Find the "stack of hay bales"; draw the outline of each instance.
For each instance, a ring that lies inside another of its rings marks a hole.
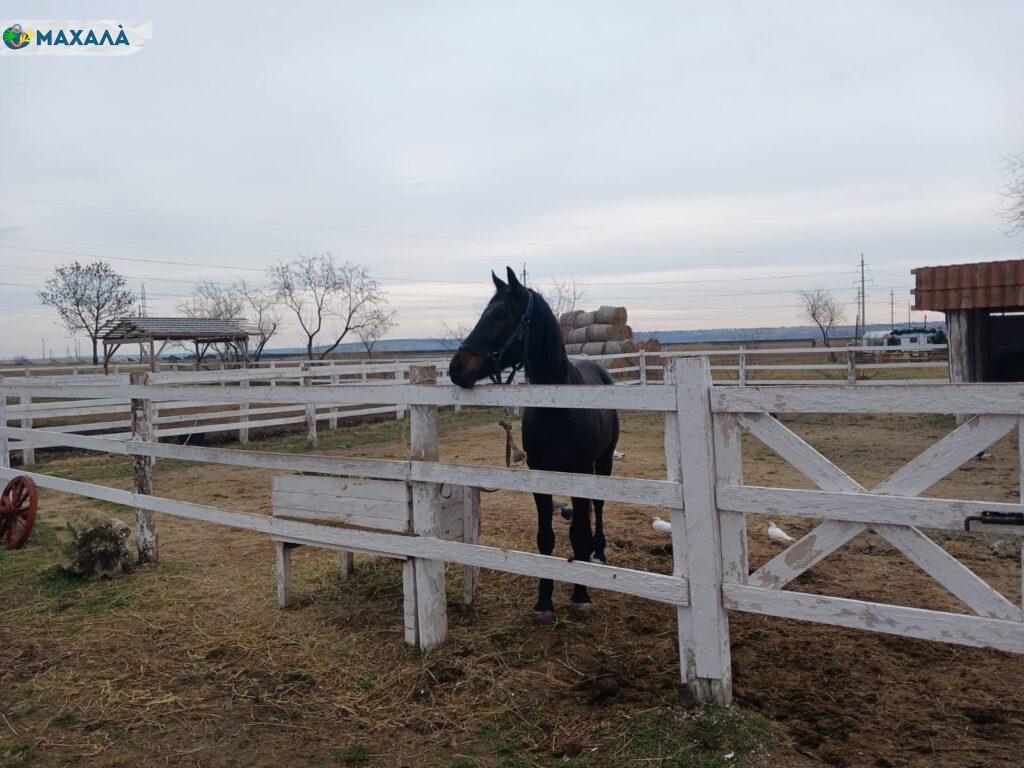
[[[633,339],[633,331],[627,323],[627,311],[625,307],[603,306],[592,312],[577,310],[563,314],[559,319],[568,354],[600,355],[625,353],[637,351]]]

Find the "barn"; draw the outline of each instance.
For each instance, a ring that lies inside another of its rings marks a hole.
[[[952,382],[999,382],[1024,381],[1024,259],[915,268],[914,309],[920,311],[940,311],[945,313],[949,343],[950,378]]]

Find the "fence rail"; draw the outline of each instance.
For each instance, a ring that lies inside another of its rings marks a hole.
[[[414,640],[426,648],[444,639],[443,561],[613,590],[674,605],[678,614],[681,676],[699,698],[727,702],[732,694],[728,611],[737,610],[1024,654],[1024,612],[930,539],[923,530],[961,531],[967,518],[985,512],[1024,516],[1024,504],[919,497],[939,479],[1015,429],[1020,437],[1024,410],[1024,385],[743,386],[713,387],[708,360],[685,358],[668,361],[665,386],[608,387],[560,386],[479,387],[471,390],[436,385],[437,371],[429,365],[415,371],[414,384],[330,386],[271,386],[273,379],[246,386],[172,385],[135,373],[131,383],[7,381],[0,384],[0,478],[24,474],[10,467],[10,450],[57,445],[132,457],[137,468],[135,492],[30,473],[43,488],[101,499],[137,509],[137,535],[158,558],[155,512],[270,534],[278,540],[408,557],[430,578],[416,583],[417,616]],[[436,419],[439,406],[497,406],[644,410],[664,413],[667,475],[663,481],[438,463]],[[594,498],[666,508],[672,523],[673,562],[671,574],[653,573],[443,539],[430,533],[442,484]],[[157,458],[354,478],[389,479],[411,484],[415,535],[336,527],[181,502],[156,496],[147,467]],[[409,410],[414,459],[405,461],[360,459],[273,453],[160,443],[154,404],[245,406],[250,419],[264,409],[301,409],[307,414],[348,405]],[[873,489],[866,489],[774,417],[787,412],[836,413],[944,413],[977,414]],[[784,586],[854,538],[868,530],[876,532],[963,602],[972,613],[955,613],[791,591]],[[32,425],[32,417],[51,412],[49,403],[6,404],[8,397],[76,398],[90,409],[131,401],[130,435],[90,436]],[[746,520],[749,515],[797,515],[821,521],[816,529],[752,573],[747,558]],[[815,491],[744,484],[741,443],[744,431],[753,435],[818,486]],[[982,523],[980,532],[1021,538],[1024,525]],[[11,418],[23,421],[20,427],[5,426]]]

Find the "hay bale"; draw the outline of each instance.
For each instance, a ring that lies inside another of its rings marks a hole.
[[[632,329],[627,325],[594,324],[579,328],[564,330],[564,342],[574,344],[581,344],[589,342],[599,342],[628,340],[632,338]]]
[[[581,345],[589,341],[588,334],[588,330],[589,326],[586,327],[571,329],[564,332],[564,341],[568,344],[579,344]]]
[[[574,320],[574,328],[581,328],[595,323],[596,312],[585,312],[576,316]]]
[[[131,528],[122,521],[93,510],[77,515],[66,523],[71,537],[60,541],[60,567],[71,575],[89,577],[111,577],[116,573],[126,569],[135,558],[129,543]]]
[[[590,356],[603,354],[604,342],[589,342],[582,345],[581,353]]]
[[[566,344],[566,353],[569,355],[578,355],[582,353],[582,347],[585,346],[581,343],[573,343],[571,344]]]
[[[580,315],[584,314],[583,310],[572,310],[572,311],[564,313],[560,316],[559,321],[560,326],[564,329],[572,329],[577,327],[576,320]]]
[[[617,325],[627,325],[627,311],[625,307],[616,307],[604,305],[599,308],[594,314],[594,323],[598,324]]]

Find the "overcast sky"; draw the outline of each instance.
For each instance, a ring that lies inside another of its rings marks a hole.
[[[0,58],[0,356],[64,351],[68,337],[34,293],[54,266],[72,259],[105,258],[148,291],[150,314],[170,314],[201,278],[265,282],[263,267],[299,254],[326,251],[366,264],[387,289],[399,321],[391,337],[437,336],[443,323],[468,323],[489,292],[489,269],[525,263],[535,286],[570,273],[589,282],[589,304],[626,304],[635,330],[797,324],[797,288],[826,287],[852,302],[854,271],[862,251],[869,266],[869,321],[888,321],[890,288],[896,291],[897,316],[905,319],[913,266],[1021,257],[1024,240],[1007,238],[999,216],[1002,155],[1024,151],[1024,3],[950,3],[416,2],[274,4],[255,1],[238,4],[185,2],[31,2],[29,19],[100,18],[153,19],[153,40],[133,57]],[[275,346],[300,341],[292,325]]]

